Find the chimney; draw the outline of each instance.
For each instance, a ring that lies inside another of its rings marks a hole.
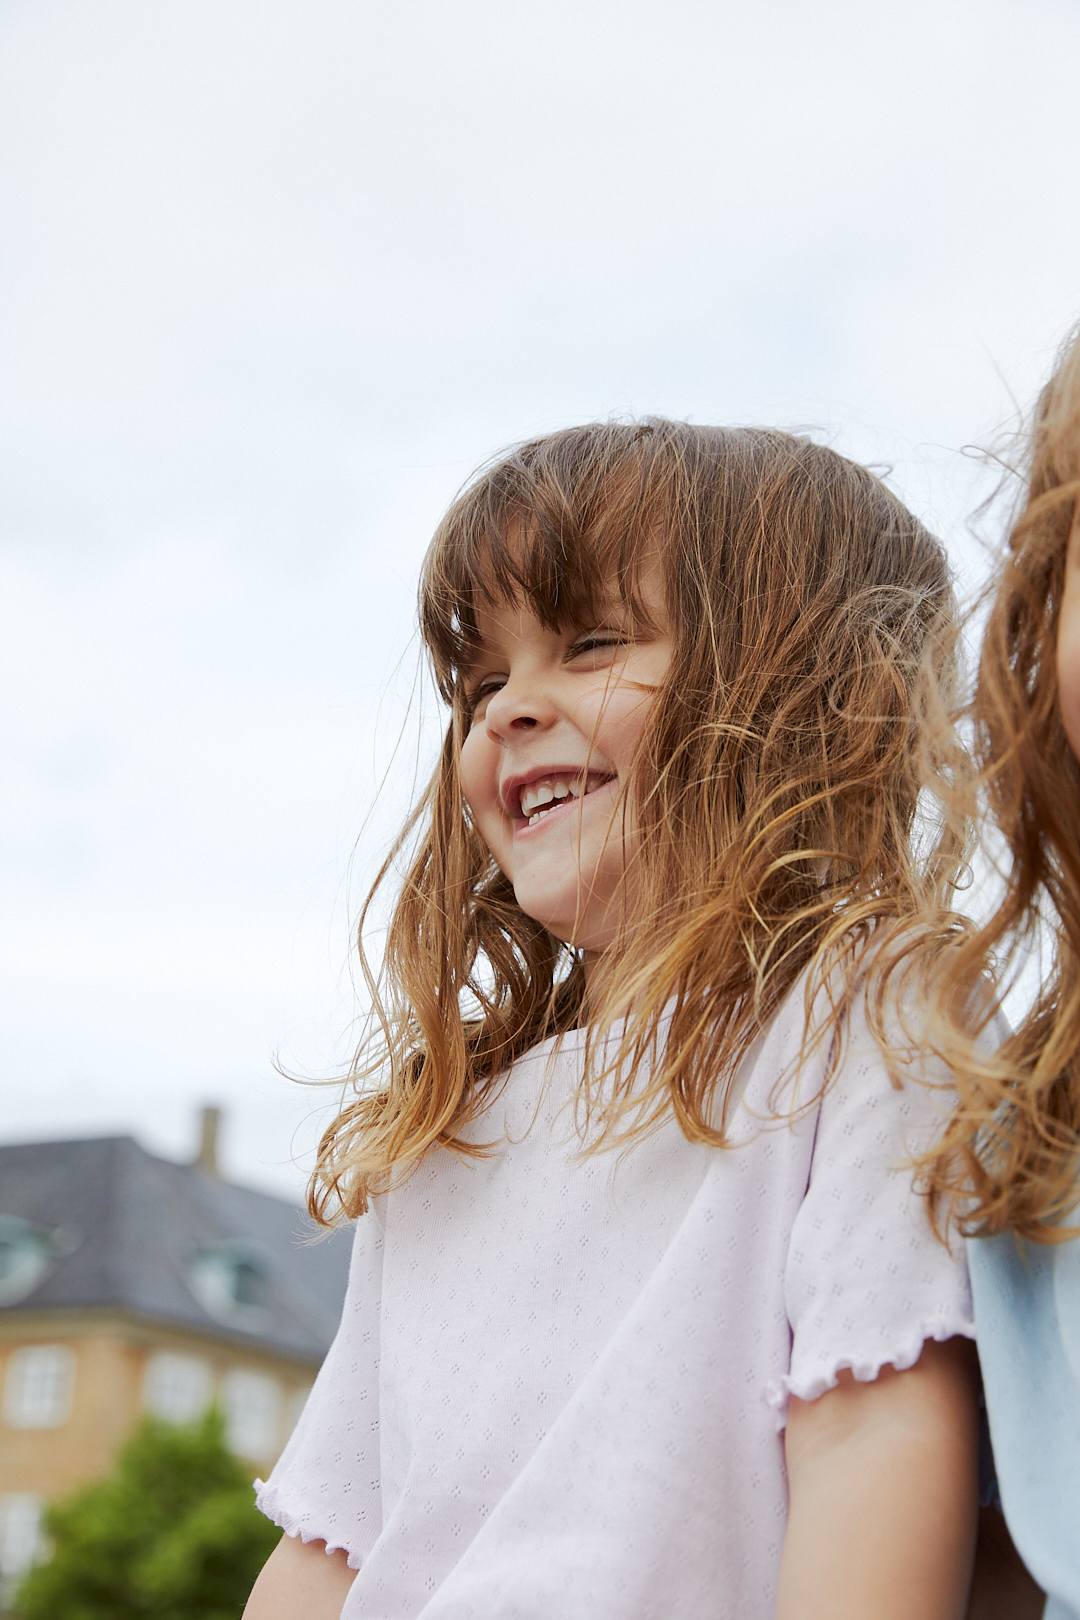
[[[220,1174],[218,1157],[219,1133],[223,1110],[217,1105],[205,1105],[200,1109],[199,1120],[199,1141],[196,1166],[208,1174],[216,1177]]]

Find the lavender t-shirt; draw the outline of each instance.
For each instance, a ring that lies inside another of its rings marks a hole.
[[[698,1620],[764,1620],[773,1613],[787,1505],[782,1427],[789,1393],[810,1399],[834,1385],[843,1367],[871,1380],[885,1363],[910,1367],[926,1339],[973,1334],[965,1261],[936,1242],[904,1161],[937,1132],[953,1101],[944,1087],[892,1086],[860,1013],[854,1015],[840,1075],[817,1102],[822,1055],[792,1070],[802,1035],[803,989],[799,983],[744,1064],[730,1150],[690,1144],[672,1120],[630,1150],[580,1158],[573,1106],[581,1068],[580,1035],[542,1044],[512,1066],[500,1096],[465,1134],[496,1146],[488,1158],[433,1151],[405,1186],[378,1200],[358,1225],[341,1327],[283,1456],[257,1494],[262,1510],[289,1533],[345,1551],[358,1574],[341,1613],[344,1620]],[[774,1117],[793,1103],[806,1105],[793,1121]]]

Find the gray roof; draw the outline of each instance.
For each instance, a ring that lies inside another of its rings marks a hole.
[[[325,1353],[339,1320],[349,1260],[349,1234],[340,1231],[318,1244],[302,1241],[317,1229],[291,1202],[226,1182],[200,1168],[155,1157],[127,1136],[0,1146],[0,1217],[13,1217],[54,1235],[54,1257],[44,1274],[24,1296],[0,1306],[0,1319],[15,1312],[113,1308],[175,1327],[317,1363]],[[190,1284],[190,1268],[198,1255],[229,1247],[255,1262],[259,1272],[258,1309],[227,1311],[207,1308]]]

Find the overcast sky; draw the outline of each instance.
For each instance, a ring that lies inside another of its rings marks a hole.
[[[891,468],[894,486],[947,540],[966,587],[986,566],[966,524],[990,477],[964,447],[987,444],[1033,394],[1080,302],[1080,148],[1075,117],[1080,11],[1074,0],[921,0],[901,6],[681,0],[401,1],[143,0],[2,0],[0,24],[0,649],[2,668],[3,1137],[16,1140],[129,1130],[157,1152],[189,1154],[201,1101],[224,1104],[227,1173],[298,1197],[334,1099],[280,1079],[272,1057],[308,1074],[331,1073],[351,1046],[350,933],[357,903],[430,746],[406,711],[417,668],[411,618],[418,561],[441,510],[476,463],[523,435],[610,413],[661,412],[702,421],[811,425],[844,452]]]

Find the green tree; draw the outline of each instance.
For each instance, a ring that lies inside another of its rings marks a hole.
[[[30,1570],[15,1593],[14,1612],[19,1620],[176,1620],[237,1620],[256,1576],[280,1534],[253,1506],[248,1472],[226,1447],[221,1415],[212,1409],[199,1424],[181,1428],[152,1419],[143,1421],[124,1448],[111,1475],[56,1504],[47,1512],[45,1528],[52,1550],[49,1560]]]

